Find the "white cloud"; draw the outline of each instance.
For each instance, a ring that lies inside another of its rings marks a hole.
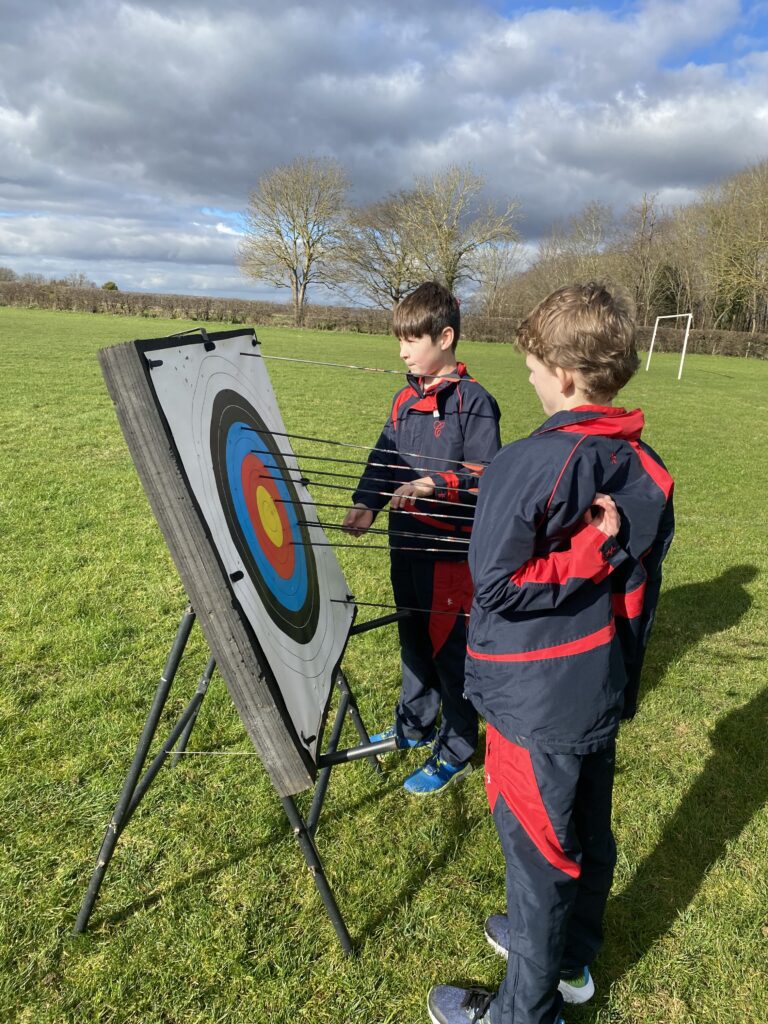
[[[233,256],[233,241],[221,237],[216,225],[190,224],[187,230],[180,226],[166,226],[118,218],[57,216],[53,215],[21,215],[0,219],[0,254],[14,252],[25,255],[49,255],[53,253],[75,259],[146,259],[182,263],[204,263],[231,265]]]
[[[451,162],[471,162],[486,178],[492,196],[518,195],[523,204],[522,228],[529,240],[594,198],[623,208],[645,191],[657,191],[667,201],[690,200],[697,187],[768,155],[768,55],[750,32],[752,24],[736,0],[649,0],[614,10],[562,5],[503,16],[489,4],[426,0],[422,3],[328,0],[322,4],[234,0],[67,0],[7,1],[0,51],[0,209],[23,215],[0,220],[0,262],[28,270],[30,261],[89,261],[114,277],[113,265],[130,267],[131,280],[151,280],[180,291],[209,280],[250,293],[233,266],[241,210],[259,177],[275,165],[305,154],[334,155],[349,169],[355,199],[363,202],[409,184],[414,174],[437,170]],[[701,67],[689,59],[697,45],[718,57]],[[725,32],[734,37],[734,55],[717,41]]]

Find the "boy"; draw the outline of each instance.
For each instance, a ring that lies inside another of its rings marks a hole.
[[[471,604],[471,586],[467,558],[478,475],[500,448],[499,409],[491,395],[470,377],[465,366],[457,362],[455,351],[461,332],[458,300],[441,285],[431,281],[418,287],[395,308],[393,326],[400,343],[400,354],[408,369],[406,386],[395,395],[392,410],[353,496],[354,506],[346,515],[342,526],[355,537],[369,529],[379,511],[390,502],[389,531],[392,585],[396,605],[412,612],[398,623],[402,660],[402,685],[393,727],[371,737],[373,741],[397,736],[399,747],[435,746],[425,764],[406,779],[404,789],[417,797],[439,793],[472,770],[468,762],[477,745],[477,713],[463,694],[466,645],[466,617]],[[442,718],[438,732],[435,725],[442,705]]]
[[[541,302],[519,328],[518,345],[525,353],[531,382],[549,419],[529,437],[503,448],[482,478],[469,559],[475,590],[468,639],[466,692],[487,722],[486,789],[506,860],[507,916],[495,915],[486,922],[486,937],[508,960],[506,977],[497,995],[439,985],[429,993],[429,1014],[436,1024],[463,1024],[474,1019],[489,1024],[556,1024],[564,1001],[585,1002],[595,989],[588,969],[602,944],[602,921],[616,859],[610,822],[616,736],[620,718],[634,714],[642,663],[661,583],[661,565],[673,536],[672,481],[658,456],[640,440],[644,415],[611,406],[614,398],[638,367],[633,322],[625,305],[598,284],[563,287]]]

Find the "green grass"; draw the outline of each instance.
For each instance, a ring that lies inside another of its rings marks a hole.
[[[503,907],[503,863],[478,772],[435,804],[409,803],[400,787],[417,754],[393,760],[382,783],[362,762],[336,769],[317,838],[329,875],[359,953],[345,960],[263,768],[256,757],[186,757],[177,769],[164,769],[119,844],[87,935],[73,938],[72,925],[186,599],[133,469],[98,369],[96,350],[121,340],[174,333],[194,324],[1,308],[0,313],[2,575],[0,579],[0,805],[3,839],[0,849],[0,1020],[37,1024],[129,1022],[137,1024],[252,1024],[426,1021],[425,995],[430,983],[471,980],[497,986],[504,968],[482,938],[482,919]],[[626,389],[625,403],[646,409],[648,440],[661,452],[677,481],[678,534],[669,559],[639,717],[622,731],[615,808],[619,861],[593,1003],[568,1013],[568,1024],[717,1024],[765,1020],[768,953],[768,756],[766,461],[767,363],[691,356],[678,384],[675,357],[660,355]],[[373,444],[387,411],[396,379],[275,361],[268,366],[289,431]],[[396,632],[390,627],[351,640],[345,665],[367,723],[386,725],[399,687]],[[518,355],[509,347],[466,343],[459,353],[500,400],[506,441],[529,431],[542,419]],[[260,330],[265,353],[398,368],[394,342],[367,336]],[[217,676],[191,740],[195,750],[246,751],[249,744]],[[352,590],[360,600],[390,601],[386,551],[338,553]],[[164,718],[169,723],[193,691],[207,652],[196,629]]]

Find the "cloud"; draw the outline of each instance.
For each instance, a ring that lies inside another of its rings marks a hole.
[[[74,261],[93,260],[111,261],[140,260],[178,264],[206,264],[232,267],[238,233],[226,225],[192,222],[188,225],[153,223],[117,217],[75,217],[45,214],[7,217],[0,219],[0,251],[13,252],[25,256],[46,256],[52,253]]]
[[[260,176],[299,155],[335,156],[348,169],[356,202],[370,201],[450,162],[470,162],[486,179],[491,197],[518,196],[524,209],[521,228],[529,242],[594,198],[621,209],[650,190],[673,202],[692,198],[696,188],[768,155],[768,58],[755,27],[761,12],[731,0],[670,2],[663,0],[618,5],[532,4],[520,13],[516,5],[426,1],[304,3],[188,0],[6,0],[0,54],[0,209],[17,215],[0,220],[0,261],[18,268],[38,259],[80,266],[129,266],[135,279],[161,279],[178,291],[202,278],[250,293],[232,264],[240,213]]]

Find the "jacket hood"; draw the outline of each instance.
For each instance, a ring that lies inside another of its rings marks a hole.
[[[639,409],[627,411],[623,408],[585,405],[573,409],[560,411],[552,416],[539,428],[531,436],[554,430],[603,436],[618,437],[628,441],[638,441],[644,426],[644,413]]]

